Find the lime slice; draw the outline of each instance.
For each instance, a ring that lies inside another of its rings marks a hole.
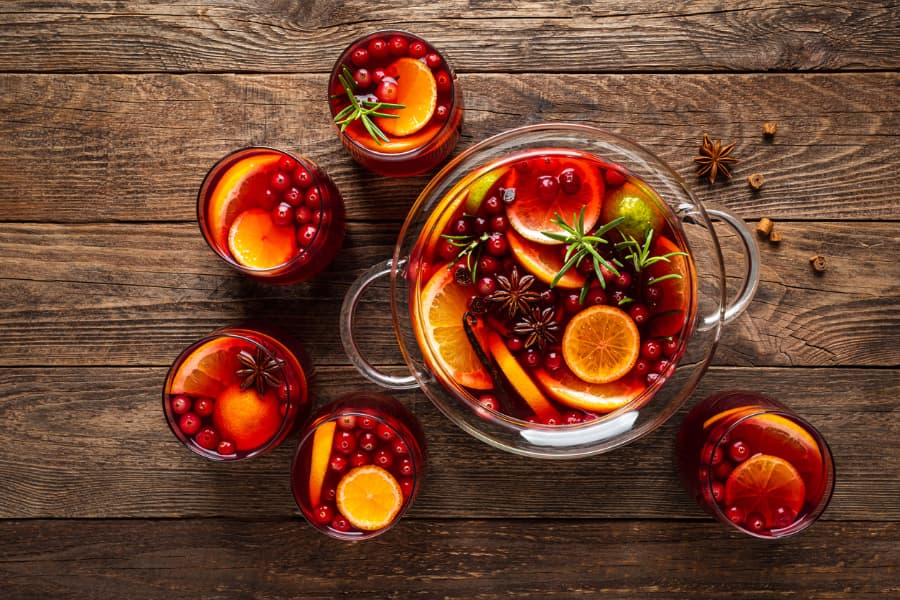
[[[488,192],[492,187],[509,169],[509,167],[503,167],[488,172],[477,179],[469,188],[469,194],[465,204],[465,211],[469,214],[475,214],[479,209],[481,204]]]

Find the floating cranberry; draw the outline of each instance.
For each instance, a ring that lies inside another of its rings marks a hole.
[[[399,462],[396,469],[399,474],[405,476],[412,476],[415,471],[413,462],[408,458],[402,458]]]
[[[386,77],[378,85],[375,94],[378,99],[383,102],[392,103],[396,102],[398,95],[398,86],[396,82],[391,79]]]
[[[341,472],[345,470],[347,466],[347,459],[343,455],[337,454],[333,454],[329,462],[329,465],[332,470],[337,472]]]
[[[757,513],[752,513],[747,516],[746,520],[746,524],[750,530],[758,533],[764,530],[766,525],[765,520],[763,516]]]
[[[480,295],[484,296],[488,296],[493,293],[496,289],[496,281],[493,277],[489,276],[485,276],[480,278],[477,283],[476,289]]]
[[[379,424],[376,429],[376,437],[382,441],[387,442],[392,441],[395,437],[395,431],[389,426],[385,424]]]
[[[353,415],[342,415],[336,419],[337,427],[344,431],[351,431],[355,428],[356,424],[356,417]]]
[[[650,364],[647,360],[643,359],[638,359],[632,369],[632,372],[639,376],[643,376],[650,372]]]
[[[600,267],[600,271],[605,283],[608,284],[612,282],[619,275],[611,269],[601,264]]]
[[[436,69],[442,65],[442,61],[439,55],[435,53],[428,53],[425,57],[425,62],[428,67],[432,69]]]
[[[657,285],[650,285],[646,287],[645,286],[643,294],[645,300],[649,303],[657,303],[661,300],[663,295],[663,291],[661,287]]]
[[[557,295],[555,291],[551,289],[548,289],[541,292],[539,296],[542,303],[548,305],[552,305],[556,304],[557,300]]]
[[[774,510],[773,522],[775,527],[780,528],[786,527],[792,524],[796,520],[797,514],[792,508],[781,506]]]
[[[720,482],[716,481],[711,484],[711,493],[716,502],[721,502],[724,500],[725,492],[724,485]]]
[[[299,166],[294,170],[292,178],[294,183],[302,189],[308,189],[312,184],[312,176],[304,167]]]
[[[334,512],[331,506],[326,504],[322,504],[317,507],[313,512],[313,516],[315,521],[322,524],[328,523],[332,520],[334,516]]]
[[[339,532],[348,532],[351,530],[351,526],[348,520],[342,515],[338,514],[331,522],[331,527],[335,530]]]
[[[324,488],[322,496],[324,500],[332,502],[336,499],[336,486],[328,486]]]
[[[219,440],[218,433],[212,427],[207,427],[202,429],[195,435],[194,439],[197,444],[206,449],[211,450],[217,447]]]
[[[293,208],[302,203],[303,197],[303,193],[298,187],[294,186],[290,186],[283,194],[283,201],[289,203]]]
[[[478,271],[487,275],[490,275],[496,273],[500,266],[499,261],[495,258],[491,256],[482,256],[478,262]]]
[[[499,402],[497,398],[492,394],[482,394],[478,399],[479,404],[484,407],[495,411],[499,410]]]
[[[570,292],[565,295],[563,299],[563,305],[566,311],[570,314],[576,314],[584,308],[580,301],[580,294],[575,292]]]
[[[588,306],[603,305],[607,304],[608,301],[606,293],[602,289],[598,288],[594,288],[589,291],[585,298],[585,304]]]
[[[434,117],[437,121],[442,122],[447,120],[449,116],[450,112],[449,105],[442,103],[436,106],[434,114]]]
[[[452,84],[452,79],[447,71],[442,70],[435,73],[435,79],[437,91],[440,93],[445,93],[450,91]]]
[[[369,53],[367,49],[359,47],[352,51],[351,56],[351,60],[355,66],[362,67],[368,64],[369,60]]]
[[[350,460],[350,465],[353,467],[357,467],[366,465],[371,463],[371,458],[369,454],[365,452],[361,451],[356,451],[351,455]]]
[[[194,407],[194,412],[201,416],[209,416],[212,414],[214,406],[213,400],[210,398],[200,398],[195,402]]]
[[[398,482],[400,486],[404,497],[409,497],[412,493],[414,489],[414,480],[409,478],[399,478]]]
[[[311,222],[314,214],[313,211],[304,205],[302,205],[295,209],[295,220],[297,224],[303,224]]]
[[[286,172],[290,172],[296,168],[297,163],[294,159],[286,155],[281,157],[278,164],[278,168],[282,171]]]
[[[742,440],[736,440],[728,446],[728,455],[731,460],[736,463],[740,463],[750,457],[750,448]]]
[[[527,368],[532,369],[536,368],[540,365],[541,361],[541,354],[537,350],[533,348],[529,348],[523,353],[522,358],[524,363]]]
[[[335,433],[333,445],[334,449],[344,454],[349,454],[355,450],[357,445],[355,437],[352,432],[346,431],[342,431]]]
[[[272,219],[275,224],[281,226],[285,226],[293,224],[295,217],[293,206],[286,202],[281,202],[272,209]]]
[[[492,217],[490,221],[490,229],[495,232],[505,232],[508,228],[508,221],[506,217],[502,215],[497,215]]]
[[[194,435],[200,430],[201,424],[201,420],[199,416],[192,412],[188,412],[183,414],[179,420],[179,427],[184,434],[189,435]]]
[[[475,233],[479,234],[487,232],[489,225],[487,219],[483,217],[479,216],[474,218],[472,223]]]
[[[376,452],[373,458],[373,464],[381,467],[386,469],[390,468],[393,464],[394,460],[394,456],[392,453],[385,450],[380,450]]]
[[[733,469],[732,463],[723,460],[719,464],[714,467],[714,471],[715,477],[723,481],[727,479]]]
[[[408,48],[408,42],[405,37],[398,36],[394,36],[389,39],[388,45],[390,54],[394,56],[403,56],[407,54]]]
[[[495,233],[490,235],[486,243],[486,249],[489,254],[496,257],[501,257],[507,253],[509,246],[505,234],[501,233]]]
[[[221,440],[217,446],[217,452],[222,455],[231,455],[235,453],[235,446],[233,442],[229,440]]]
[[[661,346],[657,341],[651,339],[646,341],[641,345],[640,354],[641,356],[649,360],[654,360],[658,359],[662,351]]]
[[[364,430],[371,430],[376,428],[379,423],[377,420],[370,416],[361,416],[358,420],[358,427]]]
[[[395,454],[399,456],[408,455],[408,448],[404,441],[398,437],[398,438],[394,440],[391,446],[391,451]]]
[[[304,204],[313,211],[321,209],[321,204],[319,192],[315,187],[309,189],[306,193],[304,200]]]
[[[274,171],[270,177],[269,183],[272,189],[278,192],[282,192],[288,188],[291,182],[291,180],[285,172],[279,171]]]
[[[656,373],[650,372],[645,377],[645,382],[647,386],[650,386],[657,382],[660,376]]]
[[[362,451],[371,452],[376,448],[378,443],[378,439],[375,434],[370,431],[365,431],[358,436],[358,446]]]
[[[629,288],[632,283],[632,279],[631,275],[627,272],[621,272],[618,277],[617,276],[613,282],[614,286],[618,288],[624,290]]]
[[[670,338],[663,341],[662,346],[663,353],[666,357],[671,358],[677,353],[678,347],[678,339]]]
[[[498,214],[503,211],[503,204],[501,200],[495,195],[493,195],[484,200],[483,205],[484,209],[487,214],[493,215]]]
[[[556,426],[560,424],[560,418],[551,415],[541,420],[540,422],[545,425]]]
[[[387,74],[383,68],[376,68],[372,70],[371,75],[372,82],[375,84],[379,84]]]
[[[468,218],[460,218],[453,221],[450,226],[449,231],[450,235],[455,236],[464,236],[471,235],[472,231],[472,226]]]
[[[383,39],[377,38],[370,41],[367,46],[370,56],[376,59],[382,59],[388,57],[388,43]]]
[[[181,415],[187,412],[191,409],[191,401],[189,397],[182,395],[178,395],[173,398],[171,402],[172,411],[176,414]]]
[[[577,172],[572,168],[567,168],[559,173],[558,178],[559,184],[565,194],[572,195],[577,194],[581,187],[581,179]]]
[[[415,58],[421,58],[425,56],[427,52],[427,48],[423,42],[419,41],[414,41],[408,45],[408,53],[410,57]]]
[[[576,270],[581,274],[587,276],[594,272],[594,268],[592,260],[586,258],[581,260],[576,264]]]
[[[563,361],[561,353],[555,350],[549,350],[544,357],[543,365],[546,370],[550,372],[556,372],[562,367]]]
[[[318,229],[313,223],[307,223],[300,226],[297,230],[297,240],[300,247],[304,248],[310,245],[317,235]]]
[[[455,259],[460,249],[453,245],[449,240],[443,239],[438,246],[438,252],[439,256],[445,260],[451,260]]]
[[[550,202],[555,199],[559,192],[559,183],[554,177],[545,175],[537,178],[537,194],[540,199],[545,202]]]
[[[579,424],[583,422],[583,418],[581,414],[577,412],[573,411],[569,411],[564,414],[562,418],[563,423],[569,425]]]
[[[671,361],[665,359],[661,359],[652,364],[652,371],[657,373],[661,375],[664,375],[671,365]]]
[[[649,321],[651,315],[649,309],[644,304],[634,304],[629,309],[628,313],[637,325],[642,325]]]
[[[360,68],[354,73],[353,78],[359,90],[363,90],[367,89],[371,85],[373,81],[372,76],[369,70],[365,68]]]
[[[743,523],[744,519],[744,513],[739,507],[735,506],[731,506],[726,509],[725,514],[729,521],[735,524],[739,524]]]
[[[517,352],[521,351],[524,347],[524,341],[520,337],[516,336],[511,336],[506,339],[506,344],[508,349],[512,352]]]
[[[617,187],[621,185],[625,182],[625,176],[619,171],[615,169],[611,168],[607,168],[604,173],[604,177],[606,184],[610,187]]]

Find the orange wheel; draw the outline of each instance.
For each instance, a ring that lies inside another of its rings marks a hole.
[[[775,527],[777,511],[781,508],[789,514],[798,515],[803,506],[806,492],[802,477],[792,464],[781,458],[765,454],[759,454],[738,465],[731,473],[725,485],[725,501],[727,506],[738,506],[746,516],[756,512],[764,517],[768,527]]]
[[[637,327],[631,317],[619,308],[602,305],[587,308],[574,316],[567,326],[563,336],[562,351],[565,363],[574,374],[583,381],[596,384],[613,382],[627,375],[638,359],[640,348],[640,335]]]
[[[402,488],[392,474],[379,466],[368,465],[355,468],[342,477],[337,486],[336,500],[338,510],[354,526],[365,531],[375,531],[390,525],[400,512],[403,502]]]

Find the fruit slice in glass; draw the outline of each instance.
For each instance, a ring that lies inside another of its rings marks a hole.
[[[208,245],[229,265],[243,274],[266,283],[285,284],[309,279],[327,266],[341,247],[345,228],[345,217],[342,197],[330,177],[308,159],[270,148],[251,147],[237,151],[221,159],[206,176],[198,194],[198,222]]]
[[[321,407],[303,431],[293,460],[291,478],[294,497],[305,518],[320,531],[332,537],[349,540],[367,539],[383,533],[393,526],[412,504],[424,479],[426,467],[424,437],[416,418],[394,398],[374,393],[352,393]]]
[[[163,390],[163,408],[168,424],[178,439],[192,451],[211,460],[230,461],[262,455],[277,447],[292,430],[296,423],[305,419],[311,408],[308,386],[311,369],[305,354],[297,342],[282,332],[266,327],[236,326],[218,330],[191,345],[182,352],[170,368]]]

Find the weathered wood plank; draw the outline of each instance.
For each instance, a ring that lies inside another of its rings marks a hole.
[[[843,219],[900,219],[897,148],[900,129],[900,76],[896,73],[832,75],[614,75],[588,78],[574,75],[463,75],[467,110],[465,131],[457,152],[489,136],[523,124],[545,121],[586,122],[625,134],[654,150],[686,179],[702,201],[728,207],[744,218]],[[342,148],[330,123],[323,92],[325,75],[234,76],[230,75],[42,76],[0,75],[0,171],[3,175],[1,220],[69,222],[194,220],[196,190],[209,167],[225,153],[250,144],[271,145],[304,153],[330,171],[345,195],[350,218],[402,220],[428,177],[398,180],[378,177],[358,167]],[[742,159],[732,183],[711,186],[695,177],[692,160],[704,132],[739,144],[734,154]],[[744,179],[757,171],[769,180],[761,192],[753,194]],[[774,119],[781,129],[773,141],[763,140],[761,123]]]
[[[832,0],[811,6],[772,2],[730,3],[725,7],[717,1],[632,3],[626,2],[585,3],[575,0],[549,3],[532,0],[418,2],[373,6],[364,0],[242,3],[231,0],[199,5],[176,2],[128,3],[93,0],[75,4],[59,2],[5,2],[0,10],[0,70],[133,72],[160,71],[327,72],[342,49],[357,37],[378,29],[397,28],[418,32],[449,54],[459,71],[564,71],[568,72],[655,71],[731,71],[889,69],[898,67],[896,22],[900,15],[896,4],[885,0],[850,4]]]
[[[407,520],[377,539],[353,544],[331,541],[299,521],[122,521],[108,521],[40,521],[0,522],[0,572],[6,598],[156,597],[377,598],[438,597],[452,599],[601,597],[605,598],[692,599],[801,597],[809,600],[847,598],[855,600],[896,597],[899,525],[866,522],[820,523],[795,538],[770,544],[729,533],[714,523],[569,521],[561,522]]]
[[[168,365],[178,352],[200,336],[223,325],[253,318],[276,320],[305,341],[320,364],[348,364],[337,335],[340,300],[355,277],[367,267],[392,255],[397,224],[351,222],[345,247],[329,270],[311,282],[276,288],[252,282],[227,268],[206,246],[194,224],[104,224],[98,225],[0,224],[0,365]],[[900,366],[900,312],[900,236],[895,223],[780,223],[776,224],[786,238],[778,246],[761,241],[762,281],[750,311],[725,328],[715,364],[755,366]],[[386,286],[375,286],[363,306],[358,335],[377,363],[398,365],[401,361],[392,328]],[[731,283],[736,290],[743,261],[732,232],[719,226]],[[828,256],[829,270],[820,276],[812,271],[807,257],[819,253]]]
[[[240,464],[214,464],[195,456],[179,444],[163,421],[160,396],[165,368],[19,368],[0,370],[0,447],[7,449],[0,464],[0,518],[63,518],[190,517],[281,518],[298,513],[290,492],[289,469],[294,444],[293,440],[260,459]],[[429,476],[411,515],[416,518],[707,518],[680,487],[673,466],[674,438],[686,408],[651,436],[608,454],[578,461],[543,461],[510,455],[477,442],[443,417],[421,392],[396,393],[421,419],[428,441]],[[712,368],[688,405],[711,393],[731,389],[755,389],[778,397],[817,426],[831,445],[838,471],[834,497],[825,520],[900,520],[900,454],[888,450],[900,446],[900,370],[836,369],[764,369]],[[374,389],[349,367],[320,369],[313,390],[319,404],[354,389]]]

